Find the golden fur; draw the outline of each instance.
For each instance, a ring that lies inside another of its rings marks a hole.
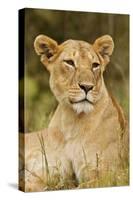
[[[27,191],[43,190],[47,175],[45,174],[47,166],[46,161],[47,159],[50,177],[54,177],[57,172],[55,169],[58,164],[59,166],[59,173],[62,179],[72,183],[75,179],[79,183],[92,180],[97,176],[97,173],[102,174],[109,170],[114,171],[121,167],[127,153],[127,139],[126,122],[122,110],[116,101],[109,94],[104,83],[103,74],[109,61],[114,48],[114,44],[112,39],[109,35],[105,35],[97,39],[92,46],[87,42],[75,40],[67,40],[59,46],[55,40],[43,35],[39,35],[35,40],[34,45],[36,53],[41,56],[41,61],[50,73],[50,87],[54,95],[59,103],[47,130],[37,133],[27,134],[21,138],[23,142],[25,137],[25,154],[26,174],[30,173],[28,181],[26,182],[25,189]],[[42,168],[42,146],[39,138],[44,139],[45,149],[47,157]],[[36,173],[36,177],[32,175]]]

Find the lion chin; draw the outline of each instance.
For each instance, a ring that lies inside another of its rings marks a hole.
[[[85,102],[74,103],[73,106],[73,110],[78,114],[83,113],[87,114],[91,112],[94,108],[94,106],[88,102],[84,101]]]

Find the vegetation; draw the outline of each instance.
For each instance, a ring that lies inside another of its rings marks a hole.
[[[55,39],[60,43],[68,39],[75,39],[84,40],[92,43],[98,37],[105,34],[109,34],[113,37],[115,45],[115,50],[111,58],[111,62],[108,67],[104,75],[106,84],[109,90],[118,100],[122,106],[128,119],[129,112],[128,108],[129,108],[129,15],[112,14],[90,13],[83,12],[61,11],[34,9],[26,9],[25,16],[25,77],[20,78],[20,101],[22,101],[25,95],[25,111],[22,104],[20,116],[21,120],[20,127],[20,131],[31,132],[36,131],[48,126],[48,124],[57,105],[57,102],[50,90],[49,85],[49,74],[41,63],[34,50],[33,45],[35,37],[40,34],[45,34]],[[96,179],[89,182],[75,183],[70,183],[69,181],[63,182],[62,178],[58,172],[60,167],[56,165],[57,175],[52,179],[50,175],[47,161],[47,157],[45,153],[45,147],[43,141],[39,138],[42,149],[42,153],[47,169],[48,176],[47,179],[47,183],[40,179],[41,183],[44,184],[44,190],[74,188],[97,187],[124,185],[128,185],[128,165],[126,162],[126,167],[117,172],[109,172],[101,177],[97,175]],[[25,94],[21,90],[25,81]],[[25,114],[25,121],[23,121],[22,115]]]
[[[90,167],[87,161],[84,148],[82,148],[84,156],[85,167],[84,168],[89,175],[90,171],[93,176],[89,181],[84,180],[84,179],[79,182],[77,180],[73,175],[73,179],[69,180],[63,178],[60,172],[61,172],[61,164],[58,160],[56,165],[55,167],[54,165],[52,170],[50,170],[48,160],[44,142],[45,143],[44,139],[42,135],[38,135],[39,143],[40,141],[40,146],[42,157],[42,176],[38,176],[35,172],[29,171],[28,171],[37,181],[36,180],[37,187],[40,186],[40,188],[44,188],[41,190],[51,190],[68,189],[95,188],[102,187],[121,186],[128,185],[129,183],[129,168],[128,163],[126,160],[122,167],[118,169],[120,170],[114,171],[109,170],[103,171],[99,171],[100,159],[100,157],[96,154],[97,163],[96,168],[97,169],[90,169]]]

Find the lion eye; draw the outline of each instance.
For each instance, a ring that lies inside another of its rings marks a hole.
[[[95,63],[92,64],[92,69],[95,70],[99,68],[100,64],[95,62]]]
[[[64,60],[65,63],[74,67],[75,67],[74,61],[72,60]]]

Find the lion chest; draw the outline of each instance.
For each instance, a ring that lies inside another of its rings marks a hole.
[[[99,170],[112,169],[115,167],[117,160],[118,162],[119,152],[119,124],[117,123],[113,123],[117,121],[117,117],[112,117],[109,119],[104,119],[106,120],[98,119],[100,120],[95,123],[93,120],[93,127],[92,125],[92,121],[88,122],[88,126],[84,126],[83,122],[75,124],[72,129],[68,127],[67,131],[71,131],[71,137],[67,139],[65,150],[68,157],[72,163],[73,165],[74,171],[78,174],[81,172],[84,167],[89,166],[89,169],[92,170],[99,168]],[[109,124],[113,124],[111,125],[109,127]]]

